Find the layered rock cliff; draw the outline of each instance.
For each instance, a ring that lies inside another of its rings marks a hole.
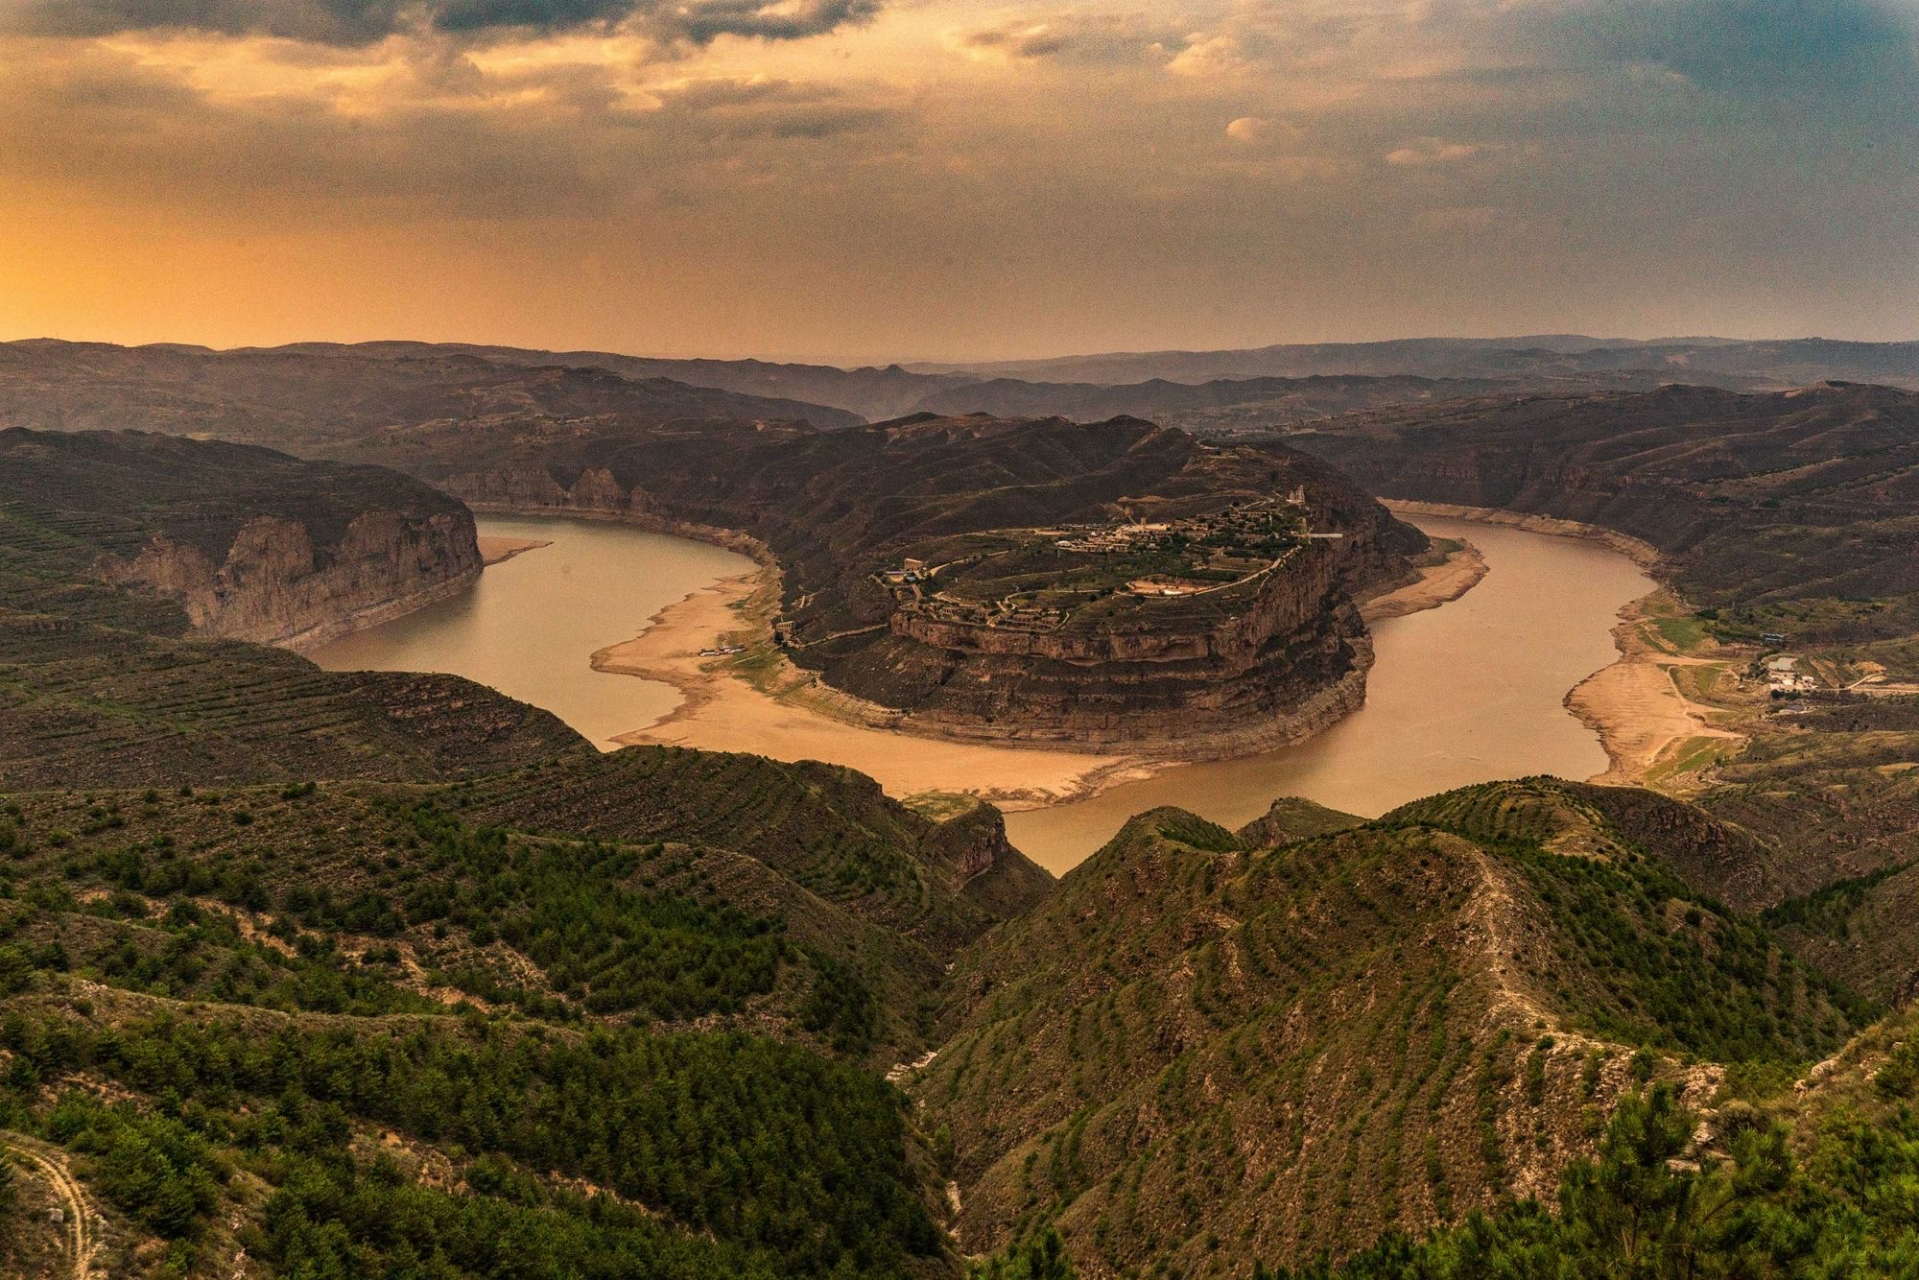
[[[300,648],[312,647],[352,631],[386,621],[463,590],[477,580],[483,566],[470,513],[410,518],[395,511],[373,510],[354,518],[341,541],[322,555],[303,524],[282,517],[260,516],[243,526],[219,563],[198,548],[156,533],[132,560],[104,552],[94,568],[100,578],[117,585],[142,587],[180,602],[197,634]]]
[[[1093,424],[981,418],[917,418],[830,433],[770,423],[715,424],[538,445],[478,468],[455,456],[424,473],[479,509],[560,512],[614,519],[748,546],[779,565],[785,607],[780,630],[788,658],[903,729],[1001,742],[1062,743],[1173,755],[1213,755],[1286,743],[1316,731],[1361,704],[1371,645],[1351,599],[1400,580],[1425,540],[1323,463],[1280,445],[1217,447],[1134,418]],[[1244,575],[1195,563],[1194,547],[1238,542],[1246,510],[1271,516],[1244,546]],[[1072,600],[1036,625],[1021,625],[1014,599],[1062,592]],[[1131,584],[1136,575],[1198,573],[1162,599]],[[1063,549],[1129,527],[1164,532],[1108,538],[1100,555]],[[940,568],[939,580],[905,576],[908,561]]]
[[[136,591],[180,610],[183,630],[206,636],[303,647],[394,617],[466,588],[482,571],[472,515],[461,504],[412,479],[377,468],[305,462],[268,450],[133,433],[43,434],[13,429],[0,434],[0,490],[12,506],[60,539],[61,558],[73,575]]]
[[[1337,584],[1334,554],[1313,546],[1261,580],[1244,606],[1220,619],[1194,618],[1175,600],[1143,600],[1131,627],[1080,634],[1040,633],[935,620],[907,608],[892,613],[886,638],[825,668],[827,679],[851,694],[906,710],[906,726],[967,739],[1074,744],[1083,748],[1178,755],[1228,754],[1272,748],[1308,737],[1361,706],[1373,647],[1355,608]]]

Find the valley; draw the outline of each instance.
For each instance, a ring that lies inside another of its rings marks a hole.
[[[720,554],[698,544],[603,524],[482,518],[481,532],[552,541],[558,550],[481,586],[493,596],[434,608],[330,646],[315,655],[324,666],[440,670],[481,680],[554,711],[600,745],[651,743],[824,760],[860,769],[897,797],[956,792],[974,793],[1008,811],[1009,830],[1020,849],[1059,874],[1103,844],[1135,812],[1175,800],[1210,820],[1237,826],[1259,815],[1273,795],[1300,795],[1347,811],[1375,814],[1433,790],[1500,777],[1546,772],[1582,778],[1607,768],[1593,738],[1563,706],[1569,690],[1612,658],[1613,613],[1652,585],[1629,561],[1570,539],[1418,516],[1433,538],[1486,547],[1487,576],[1458,602],[1373,623],[1376,659],[1366,707],[1299,747],[1205,764],[1169,763],[1136,756],[1029,750],[900,736],[881,723],[853,722],[804,671],[776,665],[778,653],[760,638],[752,596],[763,575],[724,579],[666,607],[635,639],[596,650],[578,628],[602,613],[601,634],[617,633],[644,605],[643,586],[665,597],[681,589],[680,563],[691,580],[726,570]],[[673,685],[680,700],[626,698],[605,672]],[[540,696],[556,680],[578,690]],[[604,588],[615,578],[629,585],[616,596]]]
[[[1299,434],[1299,443],[1379,474],[1391,511],[1310,455],[1270,443],[1212,446],[1146,422],[921,418],[869,428],[739,420],[451,433],[398,470],[160,435],[7,431],[0,443],[0,1090],[17,1230],[0,1247],[109,1274],[440,1274],[1039,1275],[1473,1274],[1483,1256],[1609,1258],[1606,1214],[1638,1213],[1702,1258],[1832,1259],[1889,1275],[1903,1233],[1879,1189],[1911,1164],[1915,772],[1919,727],[1904,687],[1901,578],[1830,533],[1858,509],[1898,515],[1897,400],[1812,394],[1809,405],[1666,392],[1640,404],[1669,443],[1621,452],[1588,405],[1572,411],[1585,449],[1538,501],[1479,511],[1516,464],[1501,413],[1439,450],[1372,415]],[[1272,750],[1238,730],[1253,706],[1285,724],[1356,672],[1366,692],[1308,741]],[[1687,424],[1702,404],[1797,454],[1793,479],[1736,480],[1739,432]],[[1847,466],[1832,441],[1888,433],[1886,467],[1807,496],[1791,486]],[[1777,559],[1761,599],[1703,601],[1757,545]],[[1728,1205],[1738,1230],[1632,1198],[1657,1183]],[[1792,577],[1786,566],[1884,583],[1883,608]],[[1754,483],[1779,490],[1738,508],[1748,547],[1716,513]],[[979,710],[997,696],[1037,704],[1015,724]],[[353,452],[395,449],[385,430],[341,440]]]
[[[0,1280],[1919,1280],[1919,0],[1181,0],[0,0]]]

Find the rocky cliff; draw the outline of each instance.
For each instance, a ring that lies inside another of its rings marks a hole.
[[[1337,587],[1335,555],[1315,546],[1261,580],[1244,605],[1218,618],[1194,617],[1175,600],[1145,600],[1131,626],[1076,635],[942,622],[906,608],[892,613],[888,636],[853,658],[840,660],[826,670],[837,687],[885,705],[909,704],[906,727],[969,739],[1075,744],[1083,747],[1174,755],[1213,755],[1255,751],[1299,741],[1361,706],[1373,648],[1352,601]]]
[[[403,613],[466,588],[482,568],[471,512],[423,484],[377,468],[300,461],[268,450],[131,433],[40,434],[16,429],[0,433],[0,489],[12,507],[58,539],[74,573],[178,606],[187,628],[198,635],[304,647]]]
[[[906,730],[1000,742],[1067,743],[1167,755],[1213,755],[1297,741],[1361,704],[1371,645],[1351,599],[1399,580],[1425,541],[1322,462],[1277,444],[1221,448],[1135,418],[1093,423],[922,417],[828,433],[769,423],[704,424],[539,445],[479,467],[455,455],[424,473],[477,508],[595,515],[751,547],[782,572],[786,656]],[[1242,549],[1244,572],[1196,563],[1197,547],[1240,547],[1247,510],[1271,513]],[[1165,599],[1132,586],[1140,576],[1197,574]],[[1097,554],[1062,549],[1125,527],[1162,532],[1108,537]],[[1022,626],[1013,600],[1041,597],[1041,623]],[[939,567],[938,580],[901,580],[907,561]]]
[[[96,570],[106,582],[140,586],[180,602],[198,634],[304,648],[404,614],[464,589],[476,580],[482,569],[471,515],[439,515],[413,521],[393,511],[370,511],[356,518],[330,556],[321,557],[303,524],[266,515],[245,524],[219,564],[197,548],[156,534],[133,560],[103,553]]]

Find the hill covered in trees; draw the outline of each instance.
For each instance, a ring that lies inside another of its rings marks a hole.
[[[1795,644],[1845,644],[1903,667],[1911,662],[1904,638],[1919,632],[1919,580],[1912,553],[1919,393],[1884,386],[1825,384],[1784,392],[1741,394],[1707,387],[1673,386],[1649,393],[1510,398],[1356,415],[1321,423],[1287,439],[1346,470],[1362,487],[1385,496],[1540,514],[1598,525],[1647,541],[1665,556],[1671,580],[1690,602],[1717,611],[1719,630],[1729,638],[1757,641],[1763,633],[1782,633]]]
[[[82,1260],[96,1274],[844,1276],[1316,1274],[1902,1274],[1915,1250],[1904,1190],[1916,1167],[1909,1015],[1910,932],[1907,705],[1830,700],[1735,766],[1751,773],[1691,804],[1647,792],[1531,779],[1430,796],[1373,822],[1290,801],[1236,834],[1175,809],[1154,810],[1057,883],[1010,848],[990,806],[929,819],[843,768],[663,748],[597,754],[550,716],[455,678],[324,672],[293,653],[211,635],[153,583],[102,570],[160,537],[212,551],[262,517],[298,522],[319,550],[380,501],[444,515],[447,500],[401,478],[186,442],[11,434],[37,481],[8,489],[0,535],[0,1267],[31,1273]],[[1159,475],[1165,503],[1205,502],[1225,474],[1264,478],[1281,454],[1219,453],[1145,426],[1008,428],[1029,451],[1003,454],[964,423],[907,423],[893,456],[861,461],[802,427],[753,428],[776,447],[824,451],[796,501],[858,504],[848,547],[895,547],[902,527],[1003,511]],[[961,471],[885,504],[911,446]],[[792,480],[749,461],[711,492],[717,509]],[[1102,468],[1066,460],[1064,441],[1108,448]]]

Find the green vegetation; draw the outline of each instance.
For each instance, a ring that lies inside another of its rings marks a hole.
[[[969,1271],[970,1280],[1072,1280],[1076,1273],[1065,1253],[1064,1243],[1056,1230],[1049,1228],[1033,1239],[1013,1246],[983,1263],[975,1264]]]
[[[1607,1039],[1718,1062],[1809,1061],[1825,1055],[1876,1014],[1873,1007],[1792,960],[1760,924],[1732,916],[1647,859],[1608,863],[1518,846],[1506,852],[1523,866],[1560,927],[1553,936],[1561,955],[1594,978],[1590,983],[1557,991],[1574,999],[1575,1023]]]
[[[1075,1273],[1266,1276],[1255,1257],[1329,1276],[1909,1274],[1919,1263],[1911,1187],[1919,1184],[1919,1047],[1909,1018],[1864,1028],[1919,972],[1919,869],[1908,847],[1919,809],[1919,702],[1806,698],[1785,732],[1722,764],[1708,811],[1640,791],[1531,779],[1430,796],[1375,822],[1288,800],[1237,834],[1180,809],[1151,811],[1059,885],[1008,848],[997,810],[944,795],[901,806],[849,770],[679,749],[593,753],[537,713],[455,680],[329,675],[288,654],[183,638],[178,615],[87,581],[92,556],[191,515],[214,541],[248,510],[201,509],[78,512],[36,495],[0,508],[0,1126],[22,1163],[0,1185],[0,1220],[31,1236],[8,1264],[25,1269],[68,1244],[44,1227],[70,1165],[110,1274],[231,1274],[245,1265],[288,1276],[958,1276],[965,1248],[1002,1248],[970,1269],[983,1280],[1061,1280]],[[1196,582],[1299,532],[1219,519],[1221,493],[1271,494],[1299,460],[1250,448],[1212,456],[1142,423],[1097,432],[1040,424],[1011,484],[989,426],[920,423],[866,437],[768,429],[735,493],[677,496],[723,507],[810,474],[847,507],[843,546],[775,518],[760,529],[820,592],[802,625],[864,624],[867,587],[822,586],[915,538],[983,553],[940,572],[959,592],[1010,583],[1056,605],[1062,556],[1131,572],[1155,556]],[[1110,553],[1017,534],[1195,471],[1206,487],[1155,503],[1174,528]],[[616,462],[589,439],[567,466],[674,458],[688,436],[644,433]],[[1687,648],[1743,610],[1657,619],[1660,642]],[[931,450],[948,463],[927,492],[894,484]],[[1513,1198],[1563,1181],[1554,1210]],[[1231,610],[1230,590],[1167,609]]]
[[[188,1023],[167,1012],[108,1025],[70,1012],[14,1010],[0,1020],[0,1042],[13,1056],[2,1095],[10,1126],[41,1135],[97,1160],[97,1186],[111,1201],[161,1236],[191,1244],[215,1231],[217,1210],[243,1171],[272,1187],[263,1222],[283,1264],[317,1253],[350,1262],[359,1250],[382,1271],[411,1256],[444,1268],[462,1245],[443,1233],[480,1214],[513,1220],[512,1208],[593,1219],[599,1196],[611,1195],[713,1237],[758,1265],[822,1274],[840,1265],[886,1273],[941,1247],[907,1164],[905,1121],[896,1092],[875,1078],[792,1047],[753,1037],[598,1033],[582,1038],[434,1018],[406,1024],[322,1027],[238,1017]],[[404,1181],[395,1170],[357,1157],[355,1134],[369,1124],[477,1161],[464,1178],[473,1193],[506,1201],[489,1209],[427,1199],[418,1218],[379,1193]],[[135,1091],[153,1111],[69,1091],[43,1104],[38,1086],[76,1074]],[[605,1189],[589,1201],[548,1195],[569,1180]],[[519,1249],[510,1233],[465,1248]],[[388,1229],[366,1236],[369,1215]],[[675,1246],[689,1261],[708,1251]],[[638,1214],[626,1214],[627,1229],[646,1225]],[[656,1244],[657,1227],[636,1243]]]
[[[1713,1120],[1716,1150],[1695,1154],[1691,1139],[1699,1119],[1664,1085],[1621,1104],[1594,1158],[1573,1163],[1562,1178],[1554,1212],[1528,1200],[1418,1240],[1396,1235],[1336,1267],[1324,1262],[1289,1274],[1301,1280],[1532,1280],[1543,1277],[1607,1277],[1684,1280],[1761,1276],[1908,1276],[1919,1272],[1919,1230],[1909,1210],[1909,1189],[1919,1174],[1919,1113],[1906,1103],[1871,1116],[1845,1109],[1800,1131],[1753,1110],[1728,1109]]]
[[[1370,825],[1282,807],[1273,828],[1279,847],[1254,853],[1196,817],[1165,809],[1137,817],[1117,840],[1065,879],[1051,904],[1001,927],[989,948],[963,956],[957,979],[960,1028],[910,1088],[951,1135],[968,1218],[1018,1238],[1058,1222],[1080,1264],[1122,1275],[1175,1268],[1190,1275],[1257,1255],[1284,1262],[1363,1248],[1377,1235],[1498,1207],[1519,1187],[1589,1151],[1621,1091],[1679,1077],[1686,1062],[1723,1063],[1732,1089],[1772,1093],[1848,1041],[1876,1009],[1795,959],[1761,921],[1710,900],[1647,850],[1670,850],[1679,868],[1711,868],[1758,851],[1750,837],[1658,796],[1535,780],[1471,787],[1415,804]],[[1283,821],[1324,821],[1330,834],[1290,839]]]

